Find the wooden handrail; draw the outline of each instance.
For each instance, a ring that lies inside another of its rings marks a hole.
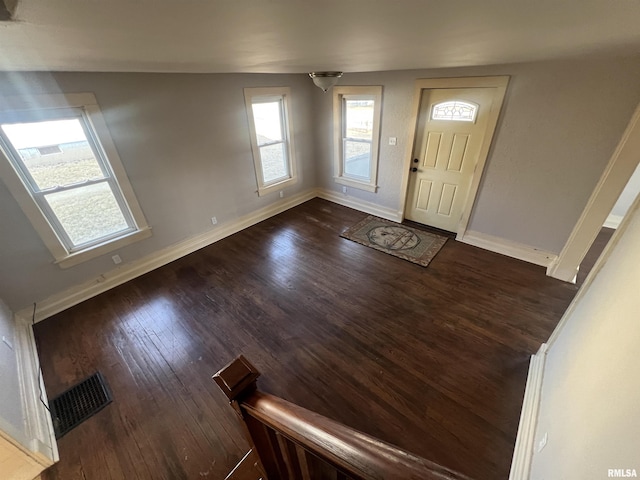
[[[330,465],[338,472],[337,478],[349,478],[356,480],[396,479],[403,480],[471,480],[465,476],[371,436],[275,396],[256,391],[256,381],[260,374],[244,357],[240,356],[212,377],[227,396],[244,422],[249,438],[263,465],[269,480],[287,479],[294,480],[310,478],[307,452]]]

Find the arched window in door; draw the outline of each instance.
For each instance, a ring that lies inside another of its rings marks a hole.
[[[433,105],[432,110],[431,119],[434,120],[460,121],[467,122],[474,122],[476,117],[478,106],[474,104],[462,101],[456,100],[454,101],[448,101]]]

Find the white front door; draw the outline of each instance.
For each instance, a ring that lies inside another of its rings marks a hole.
[[[405,212],[405,218],[445,230],[455,232],[463,214],[470,186],[487,131],[488,121],[494,95],[493,88],[448,88],[444,89],[426,89],[422,90]]]

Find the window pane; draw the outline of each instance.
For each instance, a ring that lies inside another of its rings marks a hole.
[[[432,115],[432,120],[439,120],[460,121],[473,122],[476,116],[477,106],[466,102],[458,101],[448,101],[433,106]]]
[[[346,109],[345,116],[345,121],[346,137],[359,139],[372,140],[373,134],[374,104],[374,100],[351,100],[347,99],[345,102]]]
[[[258,103],[252,104],[252,107],[258,146],[279,141],[283,141],[281,107],[282,101],[274,101],[276,102]]]
[[[284,178],[289,176],[285,147],[285,143],[279,143],[277,144],[260,147],[260,152],[263,174],[263,180],[265,184]]]
[[[60,120],[2,125],[3,131],[21,158],[25,166],[41,190],[58,186],[64,186],[92,179],[105,177],[86,138],[79,119]]]
[[[45,195],[45,198],[74,245],[78,245],[96,240],[109,235],[125,230],[129,228],[111,189],[107,181],[96,184]]]
[[[366,179],[370,178],[371,147],[370,143],[345,140],[344,143],[344,174],[346,175],[362,177]]]

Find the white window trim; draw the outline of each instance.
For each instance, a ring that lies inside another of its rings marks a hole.
[[[265,87],[261,88],[244,88],[245,103],[248,119],[250,138],[255,170],[257,186],[257,192],[260,197],[270,193],[281,190],[297,182],[297,174],[296,161],[294,155],[295,152],[290,109],[290,101],[291,93],[289,87]],[[264,184],[261,159],[253,118],[252,101],[254,97],[270,97],[268,96],[282,98],[283,104],[283,121],[284,119],[283,132],[287,149],[287,158],[289,170],[289,177],[278,181],[274,183]]]
[[[32,95],[25,97],[0,97],[0,112],[74,108],[83,108],[89,123],[96,133],[121,192],[127,204],[136,227],[135,231],[73,253],[69,252],[57,235],[44,214],[36,203],[11,163],[0,149],[0,175],[10,191],[55,259],[54,263],[58,264],[61,268],[67,268],[118,249],[135,242],[151,236],[151,231],[135,195],[94,95],[90,93],[81,93],[77,94],[52,94]]]
[[[378,159],[379,155],[380,132],[382,99],[382,86],[339,86],[333,88],[333,114],[334,136],[334,179],[336,183],[355,188],[371,192],[376,192],[378,187],[377,182]],[[343,148],[342,134],[344,117],[342,109],[344,96],[352,96],[350,95],[372,97],[374,101],[374,120],[372,134],[371,159],[369,181],[358,179],[344,175]]]

